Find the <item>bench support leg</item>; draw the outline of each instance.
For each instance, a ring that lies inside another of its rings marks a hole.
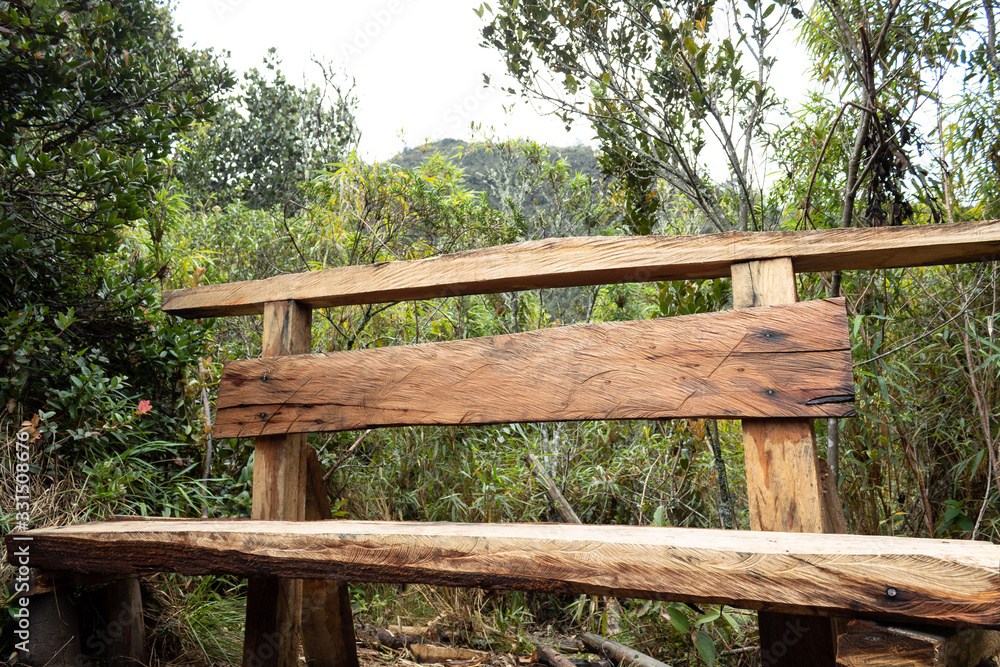
[[[111,583],[105,589],[106,633],[108,643],[106,655],[109,667],[140,667],[148,662],[146,654],[144,618],[142,604],[139,577],[131,576]]]
[[[977,667],[1000,654],[1000,632],[987,630],[971,629],[956,631],[948,628],[911,626],[907,627],[888,626],[865,620],[851,620],[845,632],[838,639],[837,666],[842,667]]]
[[[295,667],[299,649],[299,627],[301,595],[301,581],[274,577],[255,577],[248,580],[247,614],[243,656],[243,667]]]
[[[75,667],[77,660],[81,653],[80,635],[76,608],[69,596],[60,591],[31,595],[29,608],[30,612],[29,639],[25,645],[27,652],[20,653],[19,662],[36,667]]]
[[[302,615],[302,643],[307,665],[311,667],[358,667],[358,659],[350,597],[347,583],[333,580],[303,580]],[[320,464],[315,449],[304,443],[302,458],[305,463],[307,480],[305,506],[305,520],[323,520],[333,518]]]
[[[244,667],[297,667],[301,635],[302,582],[298,580],[264,577],[250,579],[248,583],[247,616],[243,661]],[[252,519],[299,521],[304,520],[306,468],[302,455],[306,436],[297,434],[285,436],[262,436],[255,439],[253,480]],[[308,353],[311,349],[311,309],[291,300],[265,303],[262,354],[266,357]]]
[[[756,419],[743,421],[745,459],[751,526],[752,530],[799,532],[833,532],[829,503],[824,501],[824,485],[817,456],[813,423],[809,420]],[[814,667],[833,667],[835,663],[837,619],[795,616],[762,611],[759,615],[762,665],[788,667],[807,665]],[[797,302],[797,291],[791,259],[781,258],[732,265],[732,281],[735,309]]]

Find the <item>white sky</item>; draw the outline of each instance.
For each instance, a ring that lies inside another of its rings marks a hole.
[[[542,116],[525,103],[483,83],[483,73],[489,73],[494,84],[502,78],[503,66],[496,52],[479,47],[481,19],[472,11],[481,0],[355,0],[351,1],[285,0],[276,4],[271,0],[177,0],[174,14],[186,44],[231,51],[230,66],[238,72],[260,65],[269,47],[275,46],[282,61],[282,70],[291,82],[301,83],[303,75],[319,81],[319,69],[309,61],[312,54],[350,72],[356,79],[362,137],[360,151],[368,159],[388,159],[405,147],[447,137],[463,140],[472,136],[469,126],[472,121],[496,128],[498,137],[528,137],[557,146],[590,143],[593,132],[582,124],[567,134],[558,118]],[[514,106],[508,115],[503,106]]]
[[[464,140],[473,137],[470,121],[494,128],[496,137],[525,137],[558,147],[593,142],[593,131],[583,123],[576,123],[568,134],[557,117],[541,115],[520,97],[508,96],[495,86],[505,79],[502,60],[494,50],[479,47],[482,21],[473,11],[482,0],[285,0],[276,4],[271,0],[175,0],[174,16],[186,44],[231,51],[230,66],[238,72],[260,65],[269,47],[276,47],[283,63],[282,70],[291,82],[301,83],[303,75],[319,81],[319,69],[309,61],[312,54],[350,72],[356,79],[362,137],[360,151],[366,159],[387,159],[406,147],[446,137]],[[799,50],[788,39],[771,79],[798,104],[806,83],[800,67],[807,59],[787,56]],[[492,86],[484,87],[483,74],[490,73]]]

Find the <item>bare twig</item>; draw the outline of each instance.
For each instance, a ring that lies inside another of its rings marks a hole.
[[[811,222],[809,211],[813,189],[818,172],[839,123],[844,113],[848,107],[853,106],[846,102],[841,108],[832,124],[813,168],[804,202],[804,216],[807,222]]]
[[[539,482],[562,521],[568,523],[581,524],[582,522],[568,502],[558,489],[553,481],[543,470],[531,453],[525,453],[524,460],[528,463],[530,471],[536,478]]]
[[[361,433],[354,442],[341,456],[337,461],[323,476],[324,481],[328,480],[329,478],[344,462],[354,451],[362,441],[373,429],[369,429]]]
[[[208,480],[211,476],[211,470],[213,455],[213,443],[211,429],[212,425],[210,408],[207,391],[207,387],[203,380],[209,374],[201,358],[198,362],[198,369],[199,379],[202,385],[201,390],[204,415],[206,426],[206,437],[207,441],[201,491],[202,503],[201,518],[208,518],[207,492],[207,484]]]

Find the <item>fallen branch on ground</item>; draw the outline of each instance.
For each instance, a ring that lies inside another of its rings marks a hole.
[[[619,667],[670,667],[664,663],[624,645],[591,633],[582,633],[580,636],[588,649],[595,653],[607,656]]]

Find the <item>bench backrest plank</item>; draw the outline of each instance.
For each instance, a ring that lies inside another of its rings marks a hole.
[[[852,415],[853,385],[847,317],[843,298],[761,308],[640,321],[586,324],[493,337],[315,355],[299,355],[230,362],[220,382],[215,436],[244,437],[273,434],[347,430],[379,426],[476,424],[611,419],[727,417],[823,417]]]

